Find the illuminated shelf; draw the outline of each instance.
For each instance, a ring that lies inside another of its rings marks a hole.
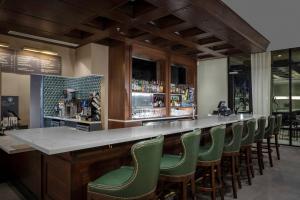
[[[143,95],[143,94],[147,95],[156,94],[165,95],[166,93],[152,92],[133,92],[132,90],[132,94],[138,94]]]

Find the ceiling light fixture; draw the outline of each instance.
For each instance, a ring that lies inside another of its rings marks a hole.
[[[156,23],[153,21],[149,21],[149,24],[156,26]]]
[[[181,34],[177,31],[176,31],[173,33],[180,36]]]
[[[23,37],[37,40],[42,41],[58,44],[72,47],[77,47],[80,45],[78,44],[67,42],[62,41],[48,38],[39,36],[31,35],[32,34],[23,33],[15,31],[10,31],[12,30],[8,31],[8,34],[12,35],[19,36]]]
[[[147,39],[143,41],[147,42],[145,43],[151,43],[150,40]]]
[[[0,43],[0,47],[10,48],[8,47],[10,46],[6,43]]]
[[[283,56],[280,54],[276,57],[280,57],[279,58]]]
[[[54,56],[58,55],[58,53],[46,50],[35,49],[35,48],[24,47],[23,49],[24,51],[28,51],[32,52],[45,54],[50,55],[54,55]]]

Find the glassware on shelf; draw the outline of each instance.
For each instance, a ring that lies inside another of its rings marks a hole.
[[[173,116],[191,116],[193,113],[193,107],[172,107],[170,111],[170,115]]]
[[[134,119],[139,119],[150,118],[154,118],[165,117],[166,115],[166,108],[133,108],[132,117]]]
[[[163,81],[153,81],[139,80],[133,79],[132,82],[132,91],[135,92],[153,93],[163,93],[164,91],[164,85]]]

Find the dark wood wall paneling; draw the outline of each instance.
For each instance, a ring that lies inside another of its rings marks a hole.
[[[162,1],[154,0],[138,0],[134,1],[122,0],[101,1],[95,0],[57,0],[47,1],[25,0],[20,3],[18,0],[2,0],[0,4],[0,33],[7,34],[9,30],[17,31],[40,36],[76,43],[82,45],[92,42],[108,45],[116,41],[132,41],[141,43],[163,49],[167,51],[171,51],[176,54],[187,55],[193,58],[202,59],[208,59],[220,57],[242,52],[249,53],[266,51],[269,41],[254,29],[220,0],[166,0]]]

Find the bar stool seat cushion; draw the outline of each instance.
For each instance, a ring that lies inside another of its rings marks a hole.
[[[161,159],[160,170],[161,168],[161,174],[165,174],[163,173],[168,171],[165,171],[170,168],[172,168],[180,164],[181,158],[181,156],[177,155],[164,154],[162,158]]]
[[[100,193],[102,192],[101,187],[103,187],[103,189],[112,186],[121,186],[125,184],[130,178],[133,175],[134,169],[133,167],[126,166],[122,166],[121,168],[111,171],[95,180],[95,181],[89,183],[88,188],[89,186],[90,191],[98,192]]]

